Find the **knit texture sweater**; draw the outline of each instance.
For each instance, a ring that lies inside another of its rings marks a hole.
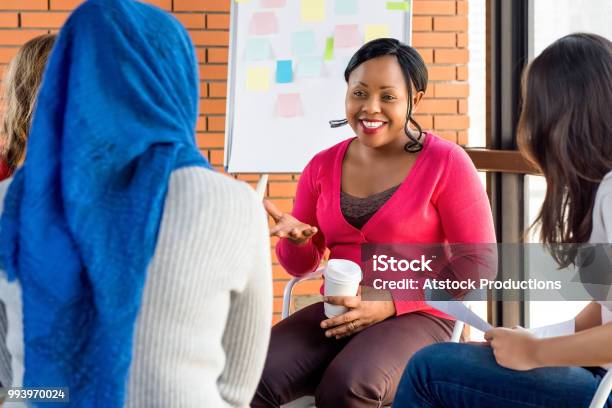
[[[252,189],[245,184],[203,168],[191,167],[174,171],[171,176],[155,253],[148,268],[140,312],[137,319],[125,407],[248,407],[258,383],[266,356],[270,330],[272,308],[271,265],[267,221],[263,208]],[[6,305],[20,311],[22,305]]]
[[[496,242],[491,211],[488,198],[473,164],[465,152],[458,146],[428,133],[425,139],[423,148],[405,179],[385,204],[359,229],[350,224],[342,214],[340,202],[341,191],[342,163],[349,145],[355,138],[348,139],[318,154],[308,163],[299,180],[294,207],[292,215],[300,221],[316,227],[320,230],[307,244],[296,245],[287,239],[281,239],[276,248],[278,258],[282,266],[292,275],[299,276],[315,270],[319,265],[326,249],[330,251],[329,258],[347,259],[361,264],[361,245],[368,243],[388,243],[423,244],[440,243],[491,244]],[[402,299],[401,291],[391,290],[397,315],[418,311],[424,311],[443,318],[451,317],[430,307],[423,301]]]

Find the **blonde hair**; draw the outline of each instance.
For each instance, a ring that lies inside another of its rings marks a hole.
[[[15,170],[23,161],[25,157],[26,143],[29,132],[38,92],[47,60],[56,38],[56,34],[47,34],[35,38],[24,44],[10,63],[4,81],[4,96],[5,110],[0,127],[0,154],[6,161],[11,171]]]

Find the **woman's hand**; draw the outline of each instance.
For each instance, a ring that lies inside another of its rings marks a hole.
[[[369,294],[368,298],[373,298],[378,300],[362,300],[361,295],[355,296],[331,296],[323,298],[325,301],[332,304],[344,306],[350,309],[347,312],[321,322],[321,328],[326,329],[325,336],[339,339],[350,336],[363,330],[372,325],[395,315],[396,311],[390,292],[383,290],[378,290],[368,287],[361,287],[361,292]]]
[[[485,333],[485,338],[492,349],[495,357],[498,364],[509,369],[524,371],[540,367],[537,355],[540,342],[536,337],[527,330],[519,326],[512,329],[502,328],[495,328]]]
[[[270,235],[279,237],[280,238],[286,238],[299,245],[304,244],[318,232],[317,228],[301,222],[291,215],[286,213],[282,213],[273,203],[266,199],[263,200],[266,211],[275,220],[275,226],[270,229]]]

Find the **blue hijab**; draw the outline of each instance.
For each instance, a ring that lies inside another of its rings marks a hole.
[[[198,110],[198,69],[193,47],[186,31],[174,18],[159,9],[130,0],[89,0],[75,11],[62,29],[50,57],[39,96],[28,144],[25,164],[16,174],[7,195],[0,231],[0,246],[9,278],[17,278],[22,285],[23,297],[26,387],[70,387],[70,407],[119,407],[123,406],[131,358],[133,334],[148,266],[154,253],[170,175],[176,169],[187,166],[209,166],[196,147],[194,131]]]

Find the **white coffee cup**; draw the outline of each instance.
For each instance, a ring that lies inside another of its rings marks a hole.
[[[327,264],[324,270],[324,296],[356,296],[358,291],[359,285],[362,279],[362,272],[359,265],[349,260],[341,259],[330,259]],[[324,307],[325,316],[331,318],[346,312],[347,308],[343,306],[335,305],[325,302]]]

